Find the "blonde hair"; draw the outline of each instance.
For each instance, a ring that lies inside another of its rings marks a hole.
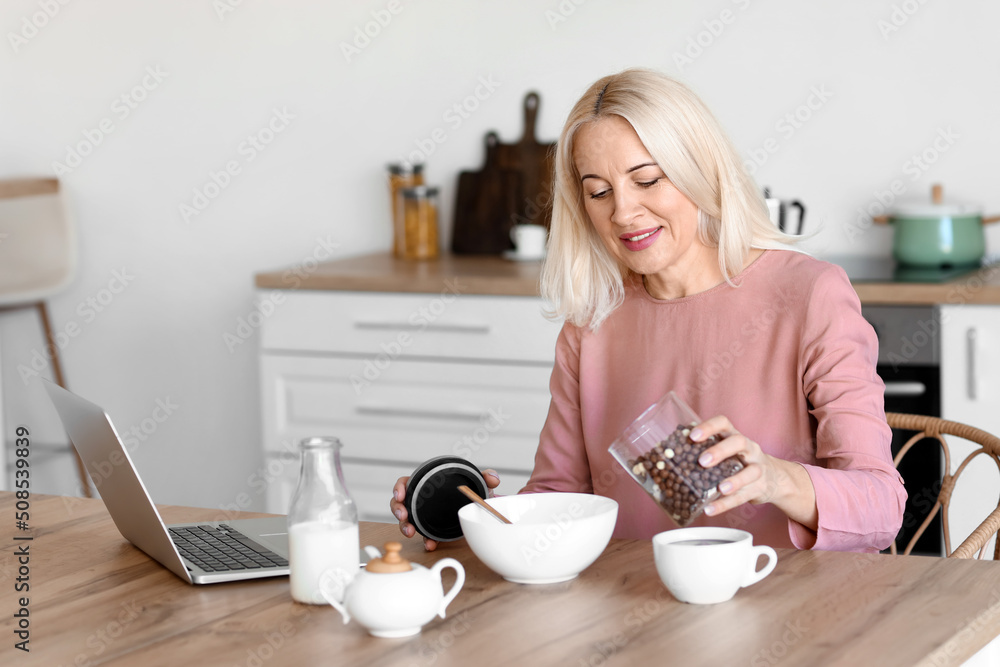
[[[617,115],[627,121],[672,184],[698,207],[698,233],[701,243],[718,248],[719,267],[728,282],[741,271],[751,248],[788,248],[797,241],[796,237],[779,232],[770,221],[763,194],[746,169],[739,154],[707,107],[689,88],[664,74],[644,69],[631,69],[602,78],[592,85],[571,110],[556,147],[553,206],[547,256],[542,269],[541,294],[552,305],[548,316],[595,329],[624,301],[624,284],[631,272],[609,253],[585,212],[582,185],[573,158],[575,134],[582,125]]]

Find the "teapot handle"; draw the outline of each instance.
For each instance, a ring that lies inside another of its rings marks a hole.
[[[458,593],[464,584],[465,578],[465,574],[464,567],[456,560],[452,558],[445,558],[437,562],[432,566],[431,570],[440,580],[441,574],[441,570],[447,567],[454,569],[456,573],[456,580],[450,590],[445,594],[438,612],[438,616],[443,619],[446,615],[446,608]]]
[[[333,571],[327,570],[323,572],[318,583],[319,591],[323,598],[336,609],[340,612],[344,624],[350,623],[351,617],[346,607],[346,596],[347,590],[353,578],[350,574],[339,568]]]

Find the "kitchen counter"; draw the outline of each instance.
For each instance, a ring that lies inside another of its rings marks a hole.
[[[454,293],[505,296],[538,296],[538,282],[541,262],[515,262],[492,256],[456,256],[447,254],[434,261],[411,261],[394,258],[388,253],[374,254],[259,273],[255,277],[255,285],[261,289],[282,289],[424,293],[437,293],[447,290]],[[1000,264],[993,264],[944,282],[937,283],[852,280],[853,285],[863,304],[902,305],[967,304],[1000,305]]]
[[[484,295],[537,297],[541,261],[523,262],[509,261],[497,256],[458,256],[447,254],[434,261],[419,261],[398,259],[385,252],[320,263],[311,267],[303,266],[260,273],[255,276],[256,287],[263,289],[284,289],[423,293],[438,293],[444,290],[454,293]]]

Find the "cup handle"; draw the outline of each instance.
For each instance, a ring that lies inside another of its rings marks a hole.
[[[517,225],[511,227],[509,234],[511,241],[517,246]]]
[[[761,545],[752,547],[753,560],[751,562],[751,569],[746,580],[740,587],[747,587],[760,581],[772,572],[777,562],[777,555],[774,549],[768,546]],[[756,565],[761,555],[767,556],[768,561],[761,570],[756,570]]]
[[[446,608],[458,593],[464,584],[465,578],[465,574],[464,567],[457,560],[450,558],[446,558],[439,561],[432,566],[431,571],[437,575],[440,580],[441,574],[441,570],[448,566],[456,571],[456,581],[444,597],[441,604],[438,612],[438,616],[443,619],[446,615]]]

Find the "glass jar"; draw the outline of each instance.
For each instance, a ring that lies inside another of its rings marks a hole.
[[[312,437],[300,441],[301,465],[298,484],[292,499],[288,517],[290,583],[292,598],[298,602],[314,604],[328,604],[319,591],[320,578],[329,577],[345,586],[353,579],[360,567],[360,540],[357,508],[347,490],[342,474],[339,451],[342,445],[339,439],[330,437]]]
[[[438,189],[426,186],[402,188],[404,227],[403,258],[418,260],[434,259],[438,257],[438,236],[437,201]]]
[[[405,188],[423,185],[423,164],[412,165],[405,163],[403,164],[392,164],[388,165],[389,177],[390,199],[393,224],[393,254],[397,257],[404,257],[403,245],[405,237],[403,211],[403,203],[400,191]]]
[[[702,452],[722,439],[718,434],[697,443],[690,438],[690,430],[702,421],[677,394],[671,391],[637,417],[610,446],[608,451],[624,469],[671,517],[681,527],[686,527],[702,514],[707,505],[719,497],[718,485],[744,468],[740,455],[734,455],[709,468],[702,467],[698,460]]]

